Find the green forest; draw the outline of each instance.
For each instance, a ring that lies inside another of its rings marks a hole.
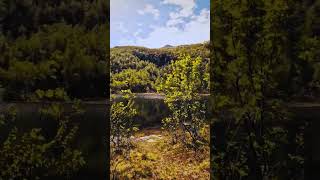
[[[202,79],[206,76],[207,80],[209,75],[209,55],[210,57],[209,43],[207,42],[202,44],[184,45],[174,47],[154,49],[149,49],[144,47],[124,46],[111,48],[110,52],[110,56],[111,92],[115,94],[123,90],[130,89],[134,93],[158,93],[157,88],[161,83],[161,78],[166,74],[172,73],[172,68],[171,64],[181,56],[188,55],[192,58],[201,58],[201,63],[199,71],[202,75]],[[209,85],[208,84],[202,84],[199,88],[199,93],[209,93]]]

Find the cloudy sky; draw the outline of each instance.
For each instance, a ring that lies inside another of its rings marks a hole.
[[[111,41],[111,47],[118,46],[128,45],[143,46],[151,48],[157,48],[162,47],[168,44],[173,45],[189,44],[198,43],[209,40],[210,35],[210,15],[209,11],[210,7],[210,0],[111,0],[110,4],[111,14],[111,25],[110,29]]]

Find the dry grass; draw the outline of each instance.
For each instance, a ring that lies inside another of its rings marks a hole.
[[[163,138],[158,139],[154,142],[142,141],[135,141],[134,144],[135,148],[130,153],[127,158],[120,156],[112,158],[111,165],[111,172],[115,175],[116,173],[119,179],[151,179],[158,180],[162,179],[166,180],[175,179],[183,179],[187,180],[196,179],[205,180],[209,179],[209,171],[210,165],[209,156],[209,146],[197,152],[186,148],[179,144],[174,145],[170,143],[170,137],[161,130],[150,129],[139,132],[135,135],[136,139],[143,136],[154,135],[159,135]]]

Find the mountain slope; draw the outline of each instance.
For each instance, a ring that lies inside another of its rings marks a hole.
[[[170,62],[177,60],[182,55],[189,55],[193,58],[200,57],[203,59],[203,66],[202,70],[204,71],[206,66],[209,62],[209,52],[208,43],[198,44],[184,45],[172,47],[166,47],[154,49],[147,48],[143,47],[131,46],[120,46],[111,48],[110,52],[110,56],[111,86],[111,90],[114,94],[122,90],[129,89],[134,92],[139,93],[152,92],[156,92],[157,81],[159,81],[164,74],[170,70],[169,66]]]

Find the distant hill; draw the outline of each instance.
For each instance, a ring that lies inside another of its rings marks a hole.
[[[203,58],[209,58],[209,54],[210,52],[208,47],[208,43],[201,43],[197,44],[183,45],[175,46],[167,45],[161,48],[149,48],[138,46],[117,46],[110,49],[111,55],[111,69],[113,69],[113,65],[117,62],[121,62],[127,65],[131,64],[131,68],[134,68],[134,64],[139,61],[143,61],[152,63],[158,66],[164,66],[172,60],[176,59],[181,53],[190,55],[193,57],[197,57],[199,56]]]
[[[201,57],[203,58],[203,65],[202,69],[205,70],[205,65],[209,63],[209,59],[210,51],[207,43],[195,44],[175,46],[167,45],[161,48],[150,48],[134,46],[118,46],[110,49],[110,59],[111,81],[111,89],[112,93],[115,93],[125,89],[130,89],[136,93],[151,93],[156,92],[156,87],[157,81],[162,75],[171,72],[168,68],[169,62],[176,60],[182,54],[186,54],[191,56],[192,58]]]
[[[170,48],[175,47],[170,45],[166,45],[162,47],[165,48]]]

